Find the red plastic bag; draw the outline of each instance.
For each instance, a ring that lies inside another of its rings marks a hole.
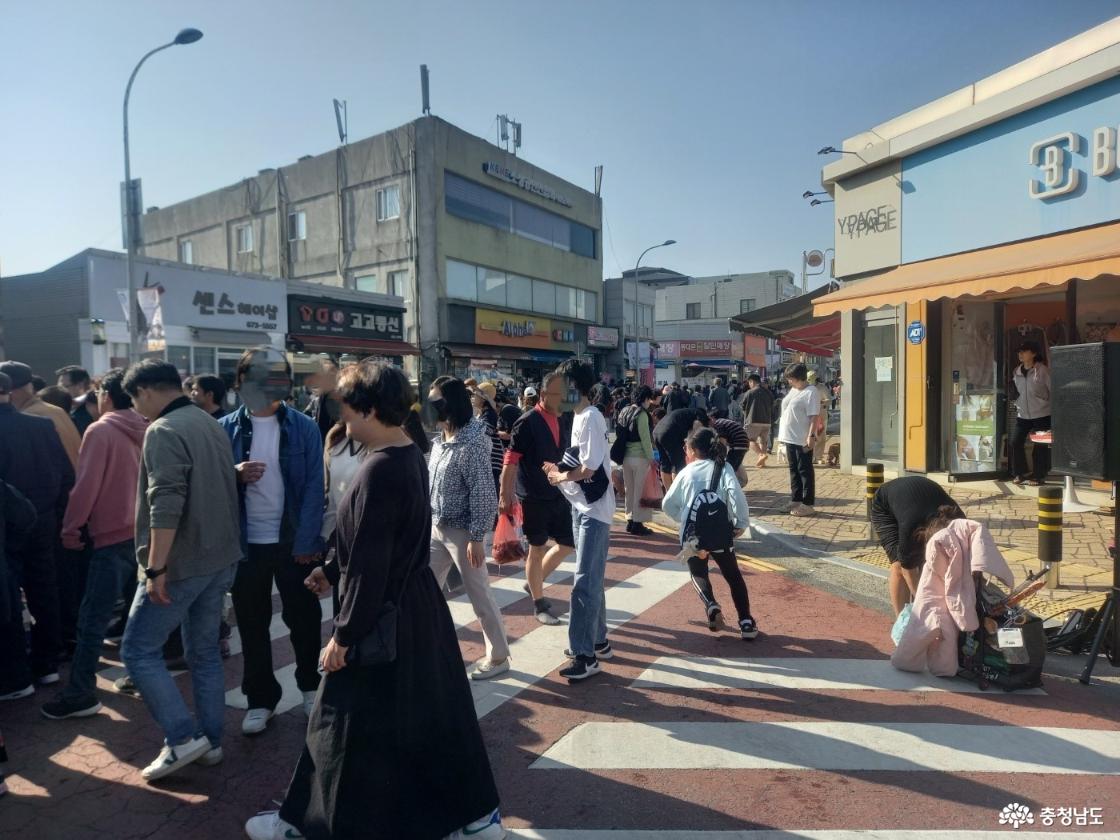
[[[493,549],[493,559],[499,565],[521,561],[526,558],[528,553],[522,530],[523,516],[520,504],[516,504],[509,513],[499,515],[494,534]]]
[[[658,464],[654,463],[651,466],[644,483],[640,499],[641,507],[660,511],[663,495],[663,491]]]

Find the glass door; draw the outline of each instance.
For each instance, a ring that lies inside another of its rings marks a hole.
[[[1004,392],[999,375],[1002,364],[1002,303],[959,303],[951,304],[949,332],[950,376],[948,382],[949,429],[948,466],[952,480],[989,479],[1002,475],[1000,462],[1005,434]]]
[[[864,397],[863,451],[866,460],[893,465],[899,463],[899,447],[901,423],[899,400],[898,329],[897,314],[893,309],[886,313],[868,313],[864,331],[864,363],[863,367]]]

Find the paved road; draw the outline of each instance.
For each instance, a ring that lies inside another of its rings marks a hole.
[[[616,528],[607,573],[607,599],[615,657],[597,678],[572,686],[558,676],[567,631],[537,624],[517,573],[493,574],[513,644],[513,670],[501,680],[475,685],[475,700],[513,836],[546,840],[772,840],[787,837],[845,840],[855,837],[893,837],[926,840],[983,837],[1012,828],[999,823],[1000,810],[1014,801],[1032,808],[1034,821],[1014,833],[1047,838],[1058,832],[1110,832],[1120,838],[1120,739],[1116,693],[1050,677],[1042,691],[1019,694],[979,693],[967,682],[899,674],[886,662],[890,649],[882,580],[861,570],[795,558],[772,536],[749,543],[744,566],[762,635],[755,642],[708,632],[698,600],[667,536],[638,541]],[[37,717],[41,697],[0,707],[0,724],[11,752],[11,794],[0,802],[0,838],[236,838],[246,817],[281,797],[298,751],[304,719],[296,701],[285,628],[276,617],[274,661],[289,690],[281,714],[266,733],[252,740],[240,736],[239,654],[227,666],[227,761],[216,768],[192,767],[157,786],[144,785],[137,772],[156,753],[158,734],[138,699],[105,692],[106,712],[84,721],[50,722]],[[481,634],[463,597],[450,601],[467,663],[483,655]],[[555,575],[548,595],[566,608],[571,564]],[[102,688],[119,672],[107,646]],[[1058,808],[1069,808],[1070,826],[1062,826]],[[1045,825],[1043,808],[1055,809],[1053,825]],[[727,593],[717,573],[713,578],[718,597]]]

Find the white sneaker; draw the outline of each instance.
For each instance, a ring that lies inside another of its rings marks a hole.
[[[500,663],[495,664],[488,658],[480,661],[475,669],[471,672],[470,677],[473,680],[478,681],[491,679],[509,671],[510,669],[510,663],[508,657]]]
[[[224,758],[223,749],[219,746],[210,749],[197,759],[195,763],[206,767],[213,766],[220,764]]]
[[[35,688],[33,684],[29,684],[23,688],[11,691],[0,695],[0,701],[15,700],[22,699],[31,696],[35,693]]]
[[[40,686],[44,686],[56,684],[60,681],[59,672],[55,671],[42,675],[36,679],[36,683]]]
[[[305,836],[294,827],[280,818],[277,811],[270,811],[261,813],[247,821],[245,828],[247,834],[251,840],[297,840]]]
[[[306,716],[310,717],[314,707],[317,691],[307,691],[302,692],[303,708]]]
[[[205,737],[198,737],[190,740],[185,743],[174,747],[165,745],[156,760],[142,770],[141,775],[145,780],[152,781],[162,778],[193,762],[210,750],[209,740]]]
[[[242,731],[244,735],[254,735],[263,732],[266,728],[274,713],[273,710],[262,708],[249,709],[242,723]]]
[[[506,837],[507,833],[502,825],[500,811],[496,809],[488,815],[467,825],[462,828],[451,833],[445,840],[465,840],[465,838],[472,838],[472,840],[501,840]]]
[[[815,514],[815,510],[812,505],[800,504],[797,507],[791,510],[791,515],[799,517],[810,517]]]

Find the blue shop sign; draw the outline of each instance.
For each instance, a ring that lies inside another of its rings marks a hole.
[[[924,325],[921,321],[915,320],[910,323],[907,327],[907,338],[910,344],[919,345],[924,341],[926,334],[926,330]]]
[[[1117,125],[1120,121],[1120,77],[1116,77],[905,158],[902,165],[902,262],[909,263],[1079,228],[1120,219],[1120,169],[1117,164]]]

